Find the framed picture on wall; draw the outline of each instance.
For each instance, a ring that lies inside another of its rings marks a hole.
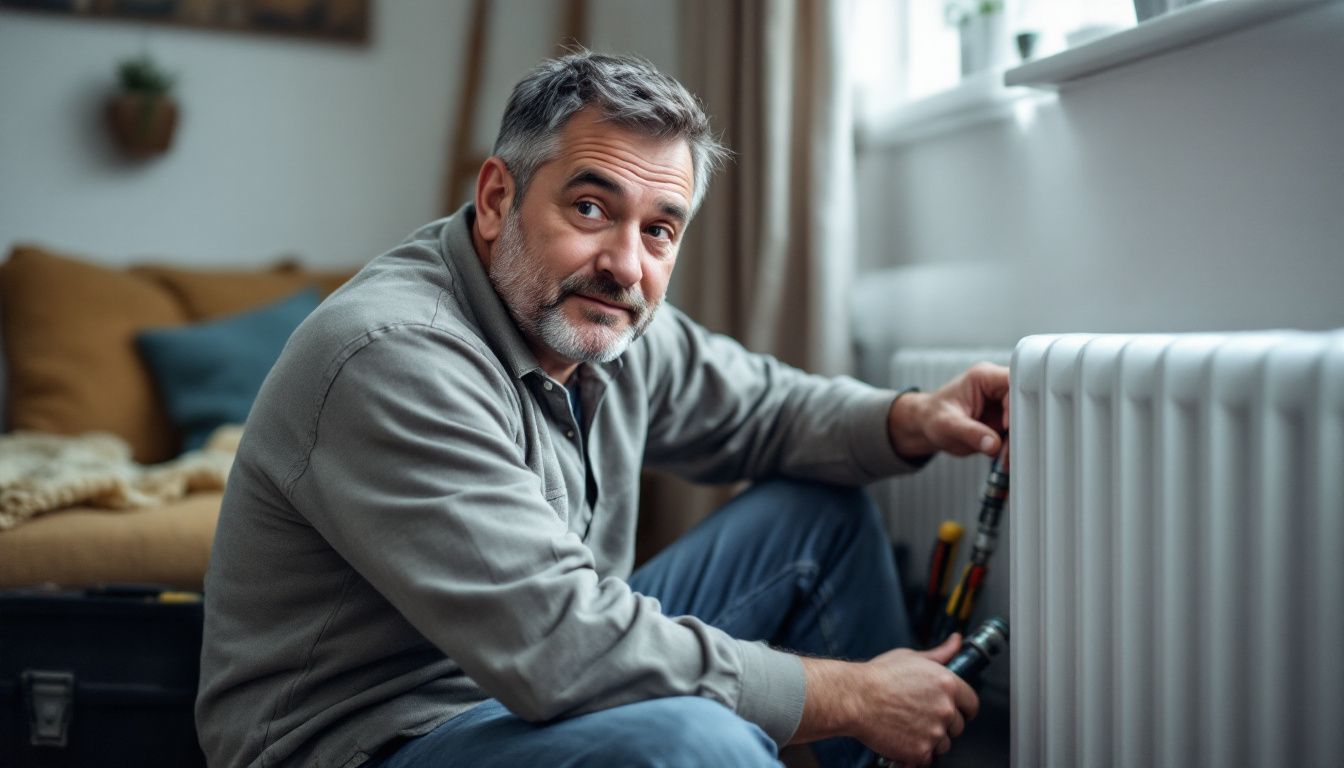
[[[368,43],[372,0],[0,0],[0,9],[15,9],[66,15],[70,17],[143,21],[200,28],[294,36],[354,44]]]

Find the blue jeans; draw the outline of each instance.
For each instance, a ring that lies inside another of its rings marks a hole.
[[[659,598],[666,615],[694,615],[740,639],[759,640],[803,654],[861,660],[910,643],[910,632],[885,528],[863,491],[794,481],[773,480],[759,484],[735,498],[635,572],[629,582],[634,591]],[[645,701],[542,724],[523,722],[492,698],[425,735],[408,742],[375,764],[378,768],[444,768],[448,766],[778,766],[776,745],[757,727],[716,702],[698,697],[673,697]],[[820,763],[828,768],[867,765],[873,755],[851,739],[833,739],[812,745]]]

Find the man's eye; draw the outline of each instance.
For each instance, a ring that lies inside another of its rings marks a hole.
[[[582,216],[586,218],[599,218],[601,215],[601,209],[594,203],[590,201],[579,201],[575,207],[576,211]]]
[[[653,225],[647,228],[646,232],[650,235],[658,239],[670,239],[671,235],[671,231],[666,227],[659,225]]]

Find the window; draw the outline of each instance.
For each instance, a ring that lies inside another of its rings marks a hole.
[[[960,30],[948,21],[948,6],[975,9],[983,0],[855,0],[853,38],[855,42],[853,68],[860,112],[889,111],[909,102],[953,88],[962,80]],[[1029,31],[1038,34],[1033,57],[1052,54],[1075,42],[1134,25],[1135,15],[1132,0],[1002,0],[999,46],[999,69],[1014,65],[1020,61],[1013,38],[1019,33]]]

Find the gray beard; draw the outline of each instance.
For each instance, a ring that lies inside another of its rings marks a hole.
[[[491,260],[488,277],[514,320],[527,336],[538,340],[560,357],[578,363],[606,363],[614,360],[624,353],[631,343],[643,334],[652,320],[658,304],[651,304],[637,291],[621,287],[605,275],[590,277],[571,275],[558,286],[551,285],[546,274],[537,268],[541,261],[536,252],[528,247],[517,209],[513,208],[506,217]],[[618,321],[608,314],[584,311],[584,318],[600,328],[575,327],[565,315],[561,305],[570,296],[580,292],[633,308],[636,319],[624,330],[616,333],[607,329]]]

